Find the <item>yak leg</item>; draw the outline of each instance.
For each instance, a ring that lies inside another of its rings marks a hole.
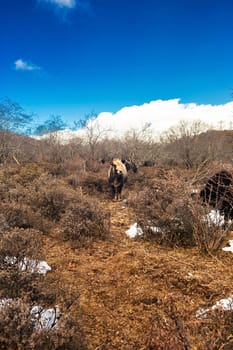
[[[119,192],[119,188],[117,187],[115,187],[115,193],[114,200],[118,201],[119,199],[119,194],[120,196]]]
[[[121,199],[121,188],[118,186],[114,186],[113,189],[114,197],[114,201],[122,200]]]
[[[116,188],[117,200],[121,201],[121,197],[122,187],[124,186],[120,185]]]

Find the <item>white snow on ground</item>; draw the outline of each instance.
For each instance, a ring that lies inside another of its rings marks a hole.
[[[225,223],[224,216],[220,214],[221,213],[217,210],[214,210],[214,209],[209,212],[211,213],[209,213],[203,217],[203,221],[208,223],[208,226],[215,225],[219,226],[220,227],[224,225]]]
[[[220,214],[219,210],[217,210],[213,209],[207,214],[202,217],[203,222],[206,222],[208,225],[209,226],[215,225],[219,227],[221,227],[225,224],[225,220],[223,215]],[[144,235],[143,234],[143,232],[140,226],[136,223],[135,223],[131,225],[129,229],[125,232],[128,237],[133,238]],[[163,230],[159,227],[155,226],[148,226],[148,230],[149,229],[154,233],[161,233],[162,231]],[[231,249],[233,250],[233,246]]]
[[[49,271],[51,271],[51,267],[48,265],[46,261],[42,261],[32,260],[25,258],[19,262],[18,266],[21,271],[25,271],[27,270],[31,272],[31,273],[35,273],[44,274],[44,275]],[[17,259],[16,257],[8,257],[8,255],[5,259],[5,262],[13,265],[14,264],[16,263]]]
[[[156,226],[152,226],[148,228],[154,233],[161,233],[162,231],[163,230],[159,227]]]
[[[7,298],[3,298],[5,299],[0,299],[0,311],[2,307],[6,305],[10,305],[13,300],[14,299]]]
[[[131,225],[129,229],[125,231],[126,235],[131,238],[136,238],[134,237],[142,236],[144,234],[140,226],[136,223],[135,223]],[[163,230],[159,227],[155,226],[148,226],[148,230],[149,229],[154,233],[161,233],[162,231]]]
[[[47,309],[45,309],[41,306],[33,306],[30,311],[32,318],[31,318],[33,322],[35,325],[35,330],[42,329],[50,329],[54,327],[57,323],[61,315],[60,308],[57,306]],[[8,306],[9,306],[16,300],[9,298],[3,298],[5,299],[0,299],[0,313],[2,308],[7,305]],[[20,303],[20,300],[17,301]]]
[[[143,232],[140,226],[136,223],[135,223],[131,225],[129,229],[125,231],[126,235],[131,238],[136,238],[134,237],[142,236],[143,234]]]
[[[212,310],[216,309],[220,309],[219,308],[225,311],[230,311],[232,310],[233,312],[233,295],[228,298],[222,299],[216,302],[216,304],[212,306]]]
[[[229,240],[228,244],[229,242],[229,246],[227,247],[222,248],[223,251],[226,251],[233,252],[233,240]]]
[[[206,317],[207,315],[211,310],[220,309],[224,311],[233,311],[233,295],[227,298],[221,299],[214,304],[211,308],[200,308],[196,313],[196,317],[199,318]]]
[[[32,319],[35,323],[35,329],[50,329],[54,327],[57,323],[57,322],[60,317],[60,308],[57,306],[48,309],[44,309],[40,306],[33,306],[31,310]]]
[[[37,273],[45,275],[48,271],[51,271],[51,267],[48,265],[46,261],[43,261],[29,260],[26,258],[24,258],[24,259],[20,264],[19,266],[22,271],[28,270],[29,269],[31,273]]]

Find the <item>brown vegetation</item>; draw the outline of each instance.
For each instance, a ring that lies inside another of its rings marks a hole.
[[[233,166],[228,157],[219,162],[220,152],[211,159],[210,149],[199,158],[195,152],[189,153],[191,162],[183,162],[181,150],[183,143],[176,139],[159,145],[142,143],[143,152],[132,152],[139,138],[132,134],[129,144],[125,139],[121,144],[108,141],[96,142],[92,158],[99,156],[107,150],[118,150],[119,157],[127,150],[141,165],[145,160],[157,163],[153,166],[141,166],[136,174],[130,173],[122,194],[123,202],[112,202],[107,180],[108,161],[102,165],[97,158],[91,160],[84,157],[85,145],[78,143],[75,148],[50,141],[50,147],[45,147],[45,142],[36,143],[39,157],[29,161],[26,156],[18,163],[13,159],[0,167],[0,298],[14,298],[13,303],[0,307],[0,349],[38,349],[119,350],[225,350],[231,348],[233,331],[232,323],[233,311],[213,310],[200,319],[195,314],[201,307],[210,308],[218,300],[232,295],[232,254],[221,250],[231,236],[230,227],[221,228],[219,224],[210,226],[203,218],[211,208],[202,205],[195,190],[199,191],[205,182],[214,172],[224,168],[233,173]],[[30,317],[29,308],[33,305],[51,306],[60,305],[61,315],[56,328],[35,331]],[[46,261],[53,269],[44,276],[31,273],[29,269],[21,270],[19,263],[25,258]],[[128,238],[124,232],[136,221],[144,231],[144,236],[133,239]],[[173,143],[181,149],[174,159],[177,166],[170,167]],[[162,153],[156,160],[150,155],[159,148]],[[201,134],[199,144],[195,136],[195,147],[204,145]],[[10,264],[6,257],[14,257]],[[186,143],[187,147],[192,147],[192,143]],[[146,159],[147,145],[149,151]]]

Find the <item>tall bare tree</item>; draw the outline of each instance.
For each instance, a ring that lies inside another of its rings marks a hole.
[[[11,133],[18,133],[22,134],[27,132],[27,129],[33,119],[33,114],[27,114],[21,106],[17,103],[13,101],[8,98],[6,98],[0,101],[0,163],[3,163],[14,160],[18,162],[17,158],[17,154],[21,145],[16,146]]]
[[[203,149],[198,136],[202,132],[206,131],[208,128],[207,124],[199,120],[197,120],[190,122],[186,120],[181,120],[176,126],[172,127],[161,136],[161,142],[163,145],[164,155],[172,162],[176,164],[185,165],[188,169],[204,161],[208,158],[208,148]]]
[[[92,113],[86,115],[81,121],[75,122],[76,127],[79,128],[83,131],[83,135],[86,141],[86,143],[88,147],[88,156],[91,160],[95,160],[97,156],[98,152],[98,145],[100,141],[107,137],[108,133],[112,130],[110,128],[106,128],[102,126],[97,117],[96,113],[92,112]]]

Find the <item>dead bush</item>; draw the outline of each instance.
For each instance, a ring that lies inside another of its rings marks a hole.
[[[19,168],[19,172],[17,178],[16,178],[20,184],[24,185],[30,183],[41,175],[41,170],[36,163],[30,163],[25,165],[24,165]]]
[[[31,349],[40,350],[74,350],[72,349],[79,350],[87,350],[87,345],[85,339],[85,337],[80,324],[80,319],[79,315],[76,315],[76,318],[69,315],[64,315],[64,313],[59,321],[59,326],[51,329],[43,329],[39,331],[32,334],[31,341]]]
[[[0,348],[5,350],[10,349],[31,349],[30,344],[30,338],[33,331],[33,323],[30,316],[30,311],[28,305],[19,300],[7,302],[0,307],[0,330],[1,328],[0,337]]]
[[[10,228],[16,227],[25,229],[30,228],[39,229],[37,230],[45,231],[43,220],[40,214],[34,211],[27,205],[20,204],[15,202],[9,202],[5,203],[0,203],[0,230],[6,231]]]
[[[71,350],[75,349],[79,350],[83,350],[87,349],[85,339],[78,319],[64,314],[59,321],[59,326],[48,329],[45,328],[37,330],[34,326],[34,322],[30,310],[30,306],[19,299],[13,300],[8,299],[0,308],[0,348],[5,350],[12,349],[45,350],[60,350],[64,349]]]
[[[204,207],[194,202],[191,206],[192,214],[192,221],[191,221],[194,239],[199,251],[202,253],[211,255],[217,253],[223,246],[226,240],[229,235],[229,226],[224,224],[224,220],[222,216],[220,216],[219,212],[211,210],[212,208],[208,205]],[[211,218],[210,213],[213,213]]]
[[[66,168],[64,164],[65,163],[54,164],[50,164],[52,163],[46,165],[46,169],[48,173],[49,174],[50,174],[55,177],[60,177],[58,176],[62,177],[66,175],[67,173]]]
[[[34,211],[38,211],[44,218],[54,221],[59,221],[61,217],[65,212],[66,208],[69,206],[70,202],[75,201],[77,196],[76,192],[69,187],[61,180],[55,179],[45,174],[31,184],[31,191],[26,199],[30,204]]]
[[[233,340],[232,336],[233,332],[233,314],[232,310],[214,309],[216,310],[210,310],[204,317],[196,319],[189,323],[188,328],[189,337],[192,342],[198,349],[203,350],[231,350],[233,347]]]
[[[197,246],[200,252],[212,254],[216,253],[222,245],[227,235],[228,230],[221,227],[220,222],[211,222],[207,219],[207,215],[212,208],[203,207],[198,197],[192,198],[191,194],[192,184],[192,180],[186,176],[182,176],[179,172],[172,171],[167,173],[165,178],[157,178],[151,181],[150,185],[136,194],[131,194],[129,203],[133,208],[138,222],[143,229],[145,239],[154,240],[160,243],[164,243],[173,246]]]
[[[181,350],[186,350],[190,349],[189,341],[187,335],[187,329],[185,326],[185,319],[187,316],[184,311],[178,310],[177,311],[175,303],[169,300],[170,301],[166,301],[158,307],[154,316],[154,320],[152,322],[152,326],[146,343],[145,350],[174,350],[172,349]]]
[[[24,293],[28,293],[33,289],[34,285],[38,282],[39,278],[37,274],[32,273],[31,264],[32,261],[38,261],[43,259],[42,243],[40,238],[41,232],[31,229],[22,229],[16,228],[11,231],[2,234],[0,238],[0,293],[1,297],[9,297],[14,298],[19,296]]]
[[[73,159],[69,159],[68,157],[62,162],[60,162],[56,164],[52,162],[48,162],[43,165],[44,172],[45,172],[52,175],[53,176],[60,177],[64,177],[69,176],[72,174],[79,174],[84,172],[85,170],[85,160],[77,156],[76,155]]]
[[[151,328],[148,333],[145,350],[187,350],[191,349],[206,350],[228,350],[232,349],[233,315],[233,311],[213,310],[209,311],[203,318],[197,318],[195,314],[195,310],[186,309],[183,304],[186,303],[192,306],[192,301],[188,298],[181,303],[180,301],[171,299],[169,298],[159,303],[152,321]]]
[[[0,253],[1,258],[7,256],[13,256],[17,258],[17,262],[20,262],[25,256],[29,258],[39,259],[43,259],[42,247],[41,236],[41,232],[37,230],[31,229],[22,229],[16,228],[11,231],[1,235],[0,240]]]
[[[98,202],[88,197],[84,197],[81,201],[74,204],[68,209],[66,213],[63,217],[61,221],[61,227],[60,231],[63,240],[70,240],[74,242],[78,245],[94,239],[101,239],[105,238],[109,231],[110,226],[108,213],[103,212],[103,210],[100,206]]]
[[[33,181],[28,183],[23,187],[20,186],[20,184],[16,184],[14,188],[10,192],[10,198],[7,200],[13,201],[30,206],[34,213],[37,213],[43,217],[52,221],[58,221],[70,202],[76,197],[76,193],[61,180],[56,179],[46,173],[37,178]]]
[[[39,192],[35,202],[34,200],[33,202],[34,206],[36,206],[39,208],[41,215],[49,219],[56,221],[58,221],[64,213],[67,205],[67,198],[68,197],[64,196],[64,192],[60,191],[57,187],[57,189],[52,189],[45,192]]]
[[[79,183],[79,177],[76,175],[71,175],[67,177],[66,180],[69,186],[70,186],[74,189],[75,189],[79,186],[80,188]]]
[[[129,203],[133,208],[138,222],[143,229],[145,239],[152,239],[164,244],[175,245],[189,246],[194,244],[191,221],[192,213],[190,209],[191,196],[189,194],[189,184],[186,179],[177,176],[177,174],[172,172],[171,174],[168,173],[166,177],[151,180],[150,185],[136,194],[130,196]]]
[[[43,172],[43,168],[34,163],[28,163],[30,164],[20,165],[16,166],[4,167],[0,173],[1,186],[0,187],[4,194],[5,190],[11,191],[12,190],[16,188],[21,189],[26,188],[31,185],[31,183],[40,177]]]
[[[76,181],[76,187],[77,187],[81,188],[84,193],[91,196],[100,194],[108,196],[109,188],[107,178],[107,173],[103,175],[104,174],[96,173],[85,173],[81,176],[74,178]]]

